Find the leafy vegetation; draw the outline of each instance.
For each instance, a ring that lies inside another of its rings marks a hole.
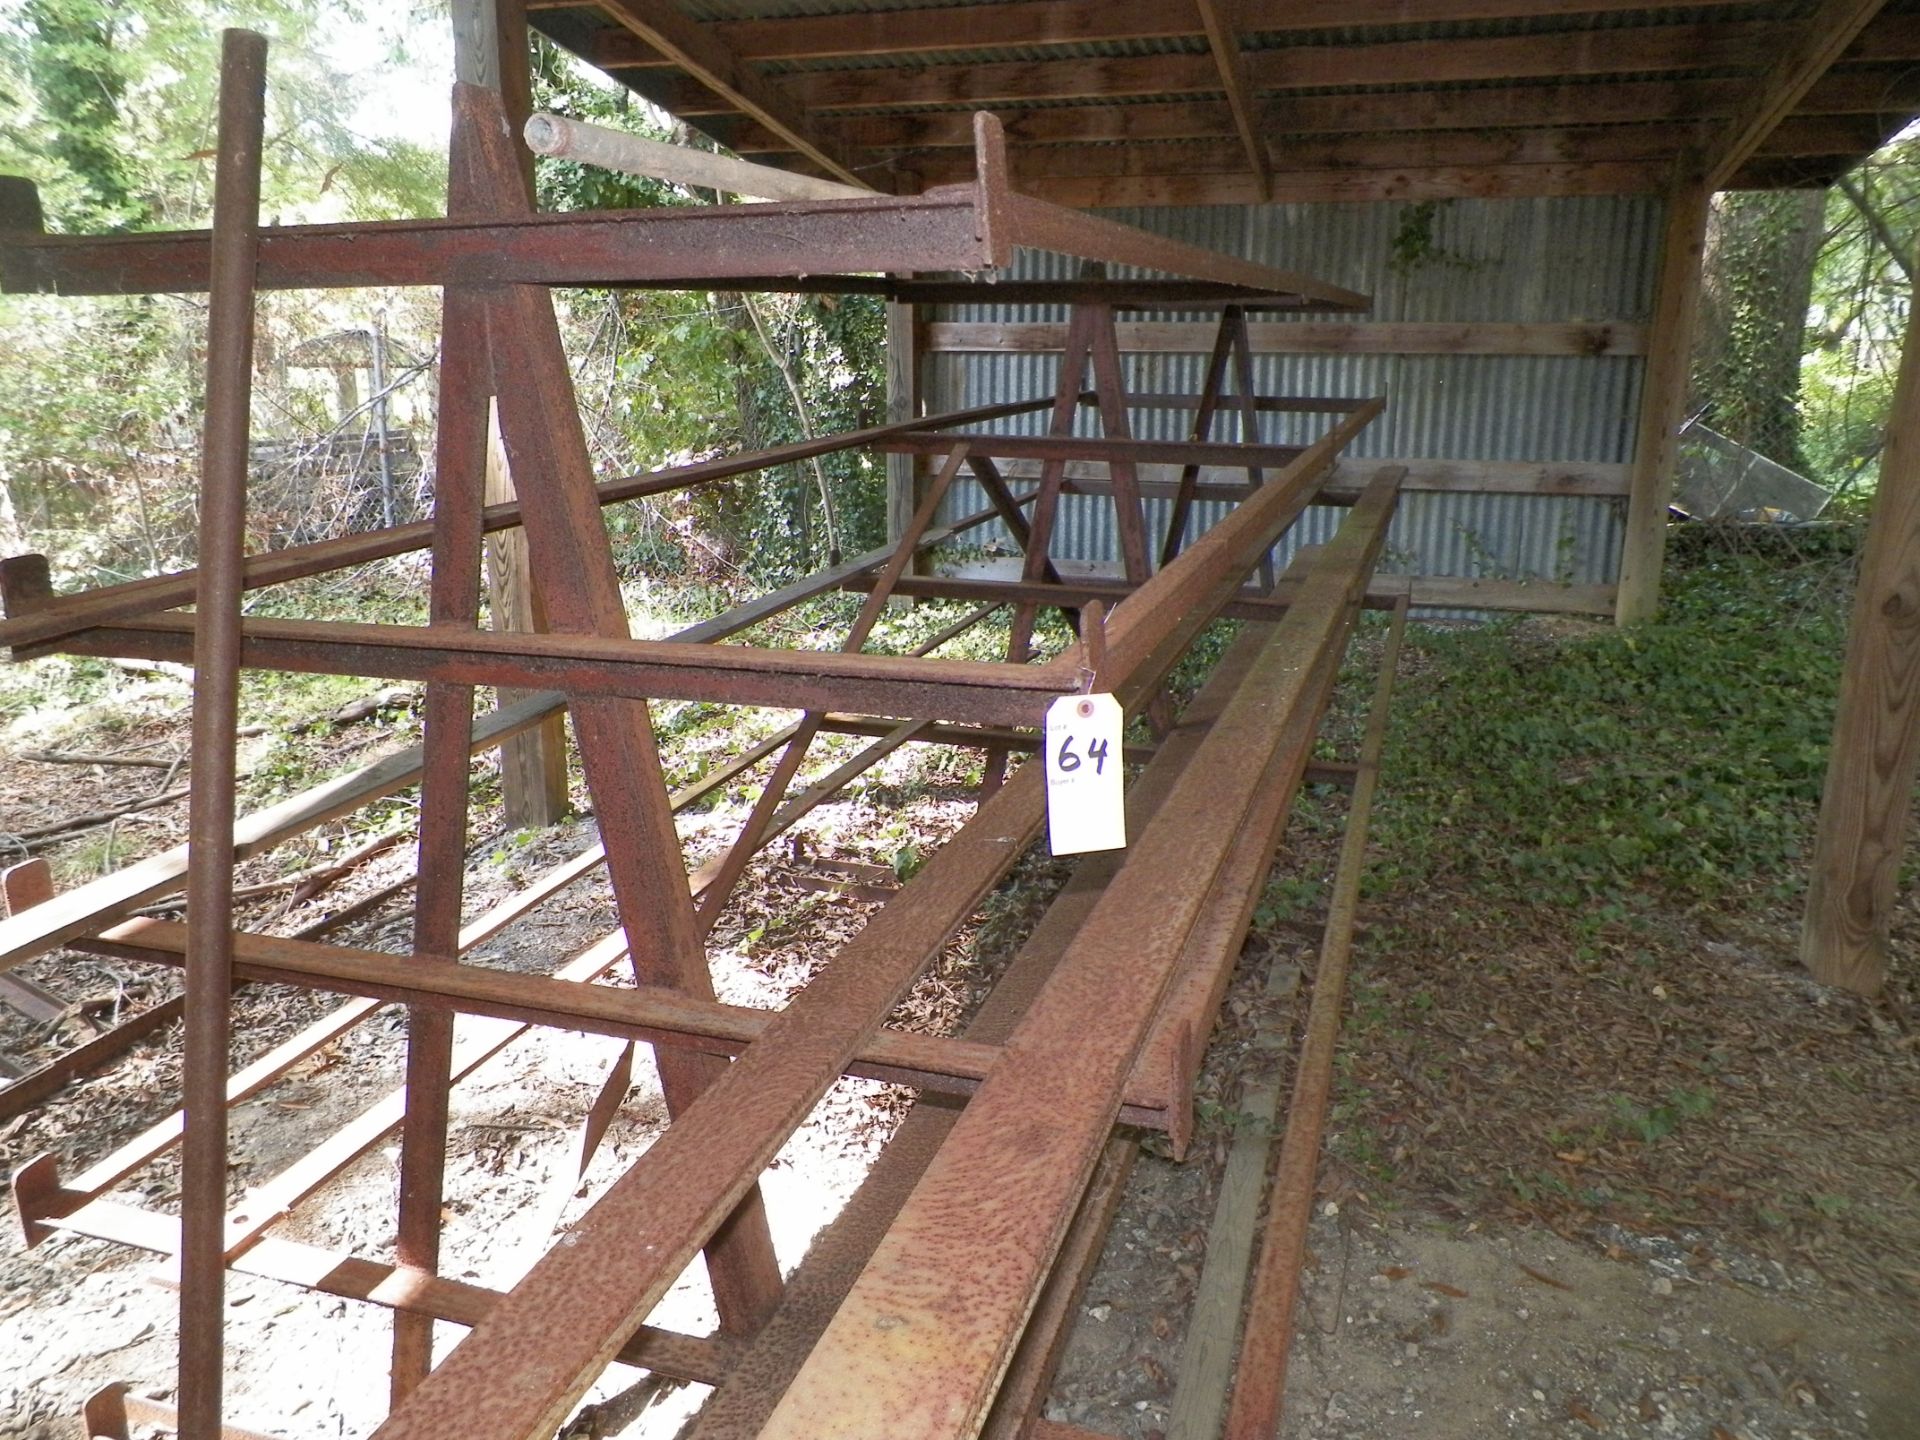
[[[582,393],[597,448],[613,471],[773,446],[876,424],[884,414],[884,310],[876,297],[708,292],[594,291],[568,295]],[[629,565],[777,582],[881,543],[886,522],[882,463],[865,453],[843,452],[700,490],[633,513],[619,523]],[[536,105],[666,142],[704,145],[702,138],[583,78],[566,58],[544,43],[538,53]],[[720,195],[559,161],[539,168],[540,203],[547,209],[633,208],[725,202]]]
[[[1420,632],[1396,704],[1371,884],[1380,891],[1450,877],[1515,898],[1572,907],[1629,903],[1655,896],[1714,898],[1735,884],[1792,885],[1819,797],[1843,638],[1844,558],[1822,557],[1785,567],[1779,560],[1716,546],[1675,566],[1664,612],[1651,624],[1547,641],[1523,623]]]

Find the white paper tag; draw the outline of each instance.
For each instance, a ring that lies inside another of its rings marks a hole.
[[[1056,855],[1115,849],[1126,846],[1122,752],[1123,712],[1111,693],[1063,697],[1049,705],[1044,722],[1044,765],[1051,851]]]

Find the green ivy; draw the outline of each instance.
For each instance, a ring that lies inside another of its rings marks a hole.
[[[1656,895],[1707,898],[1748,883],[1784,890],[1795,882],[1819,800],[1844,637],[1844,562],[1825,557],[1797,566],[1774,558],[1718,551],[1675,569],[1663,613],[1651,623],[1546,642],[1527,621],[1416,632],[1395,704],[1371,883],[1388,888],[1466,876],[1477,887],[1543,903],[1586,909]]]

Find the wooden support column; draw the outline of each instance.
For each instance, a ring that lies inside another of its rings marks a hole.
[[[533,156],[517,139],[531,105],[525,0],[453,0],[456,78],[500,91],[516,135],[516,145],[529,198],[533,189]],[[568,811],[565,716],[558,711],[538,727],[507,740],[501,747],[503,820],[510,829],[542,828],[561,820]],[[539,631],[546,628],[530,577],[527,543],[523,530],[513,529],[489,537],[485,552],[490,615],[495,630]],[[518,498],[500,441],[496,414],[491,425],[485,485],[485,503],[494,504]],[[524,692],[502,690],[498,701],[504,707],[524,697]]]
[[[503,743],[500,758],[504,824],[511,829],[539,829],[559,822],[568,812],[567,750],[564,713],[557,711],[538,726]],[[490,613],[494,629],[541,633],[548,628],[537,589],[531,583],[529,551],[524,530],[517,528],[490,534],[484,547]],[[491,409],[483,496],[488,506],[518,499],[500,437],[497,404]],[[497,703],[504,708],[527,698],[532,692],[500,688]]]
[[[1616,608],[1616,621],[1624,625],[1650,618],[1657,609],[1678,433],[1686,400],[1711,191],[1696,174],[1683,176],[1669,192],[1661,264],[1644,375]]]
[[[1801,942],[1801,959],[1820,982],[1869,995],[1880,992],[1886,976],[1888,930],[1904,848],[1920,743],[1920,307],[1914,309],[1883,448],[1879,486],[1862,556],[1828,770],[1813,855]]]

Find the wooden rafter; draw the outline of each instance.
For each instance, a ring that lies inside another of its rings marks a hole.
[[[916,55],[976,49],[1180,39],[1205,33],[1193,8],[1160,0],[1027,0],[1023,3],[716,22],[704,28],[742,60],[753,62]],[[1241,33],[1285,33],[1336,27],[1494,20],[1648,9],[1642,0],[1428,0],[1416,5],[1397,0],[1242,0],[1238,22]],[[533,0],[532,10],[575,8],[578,0]],[[629,64],[649,63],[635,47],[628,45]],[[1709,5],[1730,5],[1740,0],[1706,0]]]
[[[1389,41],[1365,45],[1290,46],[1250,53],[1246,58],[1250,82],[1259,91],[1366,85],[1428,84],[1695,70],[1704,68],[1757,69],[1778,51],[1783,27],[1770,23],[1659,25],[1442,41]],[[1221,76],[1206,53],[935,65],[911,68],[820,70],[789,77],[788,94],[807,109],[880,110],[915,104],[1012,104],[1033,101],[1219,92]],[[669,107],[677,113],[696,113],[682,105],[671,87]],[[699,106],[701,96],[685,95],[685,106]]]
[[[912,176],[920,187],[964,182],[973,109],[993,109],[1006,125],[1015,180],[1026,192],[1074,207],[1642,193],[1663,189],[1676,164],[1718,166],[1718,183],[1768,188],[1823,183],[1880,144],[1920,102],[1920,14],[1888,13],[1872,0],[1819,0],[1810,19],[1778,19],[1802,7],[1668,7],[1618,0],[1319,0],[1014,0],[890,11],[693,22],[662,0],[596,0],[620,24],[561,36],[602,67],[735,149],[798,170]],[[740,102],[736,90],[755,82],[786,108],[776,124]],[[1521,33],[1446,32],[1410,37],[1406,25],[1461,26],[1515,20]],[[632,16],[669,11],[677,48],[662,48]],[[1003,58],[1014,47],[1038,47],[1031,58]],[[757,67],[794,66],[773,81]]]
[[[1825,0],[1800,25],[1797,33],[1766,71],[1761,80],[1738,110],[1716,147],[1708,154],[1708,188],[1723,189],[1784,117],[1792,112],[1809,90],[1851,46],[1882,8],[1885,0]]]
[[[1226,96],[1232,118],[1262,199],[1271,198],[1271,167],[1257,121],[1255,103],[1240,34],[1239,7],[1235,0],[1196,0],[1196,5]]]
[[[1279,144],[1282,136],[1451,131],[1474,132],[1538,129],[1552,135],[1576,126],[1673,125],[1727,119],[1750,87],[1737,79],[1626,81],[1603,85],[1545,83],[1483,88],[1273,97],[1264,102],[1263,125]],[[1008,138],[1015,146],[1209,139],[1233,134],[1233,118],[1225,102],[1196,98],[1177,101],[1048,107],[1005,116]],[[1920,105],[1920,78],[1905,65],[1883,68],[1851,67],[1822,79],[1804,98],[1798,111],[1774,131],[1763,154],[1797,128],[1847,117],[1875,123]],[[898,115],[862,114],[822,119],[821,131],[856,149],[906,150],[972,147],[971,115],[963,110]],[[731,146],[742,154],[783,152],[791,148],[766,128],[748,123],[730,134]]]
[[[622,26],[687,73],[702,86],[724,97],[730,104],[778,134],[809,159],[846,183],[872,189],[874,185],[850,166],[840,145],[822,136],[792,98],[748,68],[716,38],[683,15],[669,0],[603,0],[602,8]]]
[[[1509,36],[1267,48],[1246,55],[1250,82],[1257,92],[1278,92],[1349,86],[1436,85],[1654,74],[1709,69],[1758,71],[1800,32],[1773,20],[1712,23],[1662,24]],[[1221,79],[1210,56],[1198,53],[809,71],[785,79],[786,94],[807,110],[876,111],[911,105],[1014,105],[1033,100],[1102,100],[1218,93]],[[1920,60],[1920,18],[1901,15],[1867,27],[1844,52],[1849,63]],[[660,89],[660,102],[675,113],[690,116],[717,113],[709,87],[668,84]],[[595,61],[619,69],[616,42],[608,41],[593,53]]]

